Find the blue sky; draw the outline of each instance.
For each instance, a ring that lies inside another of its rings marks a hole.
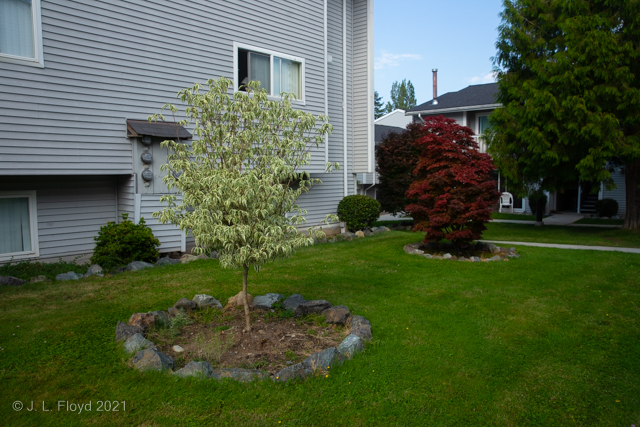
[[[438,68],[438,95],[459,90],[473,84],[493,82],[491,57],[495,55],[495,44],[498,34],[497,28],[500,24],[499,14],[502,9],[502,0],[374,0],[375,62],[375,89],[382,96],[385,103],[390,100],[390,91],[392,83],[406,78],[414,84],[418,105],[432,99],[432,68]]]

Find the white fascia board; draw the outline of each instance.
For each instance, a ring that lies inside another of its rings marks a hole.
[[[432,115],[435,113],[461,112],[464,111],[485,110],[492,109],[501,108],[502,104],[499,103],[495,104],[491,104],[470,106],[460,107],[456,107],[440,109],[429,110],[413,111],[405,113],[406,116],[412,115],[412,116],[421,114],[424,115]]]
[[[377,119],[375,119],[374,123],[377,123],[382,120],[388,117],[397,113],[401,113],[402,115],[406,115],[405,112],[406,114],[405,110],[399,109],[397,109],[393,111],[384,115]]]

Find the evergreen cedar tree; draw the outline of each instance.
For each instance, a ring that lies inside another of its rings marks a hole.
[[[534,183],[547,190],[560,190],[568,183],[587,182],[596,190],[602,180],[609,189],[614,186],[610,173],[614,166],[623,166],[626,190],[626,211],[624,227],[638,230],[640,220],[640,0],[505,0],[494,63],[498,72],[499,93],[497,101],[504,107],[495,110],[490,119],[494,129],[489,142],[489,151],[496,165],[509,180],[510,187],[519,185],[522,190]]]
[[[420,150],[413,145],[422,135],[422,125],[418,123],[410,123],[402,133],[391,132],[386,135],[381,144],[376,147],[376,171],[381,176],[376,193],[376,198],[380,203],[382,210],[394,214],[404,211],[409,201],[405,195],[414,178],[413,171],[417,167]]]
[[[427,232],[423,243],[438,242],[445,238],[457,246],[464,248],[472,241],[480,238],[482,231],[486,230],[485,223],[490,220],[491,206],[496,203],[500,194],[497,189],[497,183],[489,175],[494,169],[490,155],[478,152],[478,145],[472,137],[473,133],[469,128],[458,125],[454,120],[439,116],[427,118],[422,128],[423,136],[416,141],[415,146],[421,151],[418,164],[414,171],[415,180],[410,186],[406,196],[413,201],[405,209],[414,218],[414,230]]]

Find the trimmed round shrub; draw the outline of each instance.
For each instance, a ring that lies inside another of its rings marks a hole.
[[[380,212],[380,203],[376,200],[370,197],[363,195],[351,195],[343,198],[339,203],[337,212],[339,219],[347,224],[347,228],[351,231],[359,230],[370,225],[379,218]]]
[[[548,200],[547,195],[541,191],[537,191],[532,193],[529,197],[529,206],[531,211],[533,215],[537,215],[537,200],[540,199],[542,200],[541,207],[544,214],[546,206]]]
[[[146,226],[144,219],[142,217],[137,225],[128,219],[128,214],[122,214],[122,222],[118,224],[110,222],[100,228],[98,236],[94,237],[96,244],[93,255],[91,258],[91,264],[98,264],[106,271],[110,271],[117,267],[125,265],[133,261],[155,262],[159,254],[157,248],[160,244],[159,240],[154,236],[150,228]]]
[[[619,206],[616,200],[608,198],[599,200],[595,203],[595,209],[598,217],[608,217],[610,218],[614,216],[618,213]]]

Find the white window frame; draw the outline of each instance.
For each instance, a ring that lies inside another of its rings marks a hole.
[[[301,65],[301,98],[292,100],[291,102],[297,104],[306,105],[305,75],[306,71],[305,64],[305,59],[258,47],[237,42],[233,42],[233,70],[234,93],[239,91],[238,72],[238,50],[241,49],[270,56],[270,79],[271,77],[270,88],[271,92],[273,92],[274,84],[274,56],[300,63]],[[281,100],[282,98],[277,94],[272,93],[267,95],[270,100]]]
[[[41,5],[40,0],[32,0],[32,13],[33,29],[34,51],[34,57],[32,58],[0,53],[0,61],[23,65],[32,66],[42,68],[44,68],[43,49],[41,14]]]
[[[31,251],[16,252],[10,253],[0,253],[0,262],[12,260],[10,259],[19,260],[29,258],[39,257],[38,225],[37,218],[37,207],[36,191],[0,191],[0,198],[7,198],[28,197],[30,233],[31,241]]]

